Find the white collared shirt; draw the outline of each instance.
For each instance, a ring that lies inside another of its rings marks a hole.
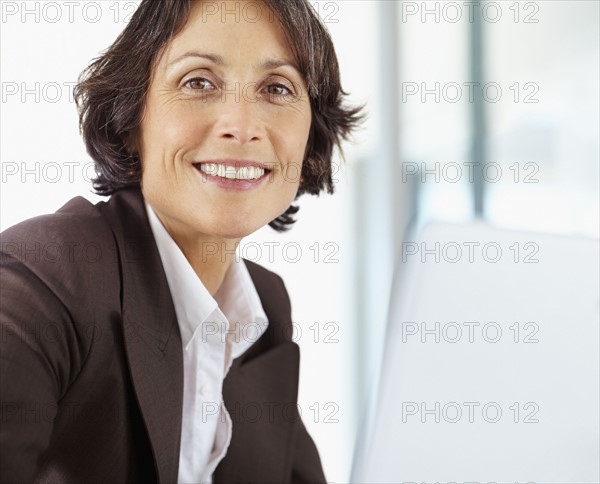
[[[213,297],[205,287],[180,249],[160,221],[151,206],[145,201],[146,210],[166,275],[174,305],[182,339],[183,353],[184,385],[181,442],[178,477],[178,484],[210,483],[215,469],[226,453],[232,434],[232,421],[223,402],[222,391],[223,381],[234,359],[246,351],[266,330],[268,323],[258,295],[245,264],[237,255],[227,272],[223,282]]]

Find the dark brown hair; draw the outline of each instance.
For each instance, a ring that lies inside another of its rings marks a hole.
[[[126,141],[139,127],[155,63],[167,44],[186,24],[191,8],[191,0],[142,0],[127,26],[110,47],[81,73],[74,95],[79,114],[80,129],[89,154],[95,162],[96,176],[92,181],[96,194],[108,195],[122,188],[139,185],[142,173],[141,163],[138,156],[129,152]],[[344,107],[343,98],[348,94],[341,88],[338,62],[330,36],[307,0],[265,0],[260,2],[270,8],[282,26],[308,90],[312,113],[312,120],[300,184],[296,198],[305,193],[317,195],[322,191],[334,192],[331,162],[334,146],[341,150],[341,143],[362,120],[361,107]],[[293,216],[300,209],[292,204],[284,213],[268,224],[276,230],[285,231],[295,220]]]

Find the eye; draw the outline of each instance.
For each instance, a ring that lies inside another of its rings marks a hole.
[[[184,85],[189,88],[193,90],[207,91],[216,89],[214,85],[207,79],[198,77],[198,78],[189,79]]]
[[[284,85],[280,83],[269,84],[265,89],[267,94],[274,96],[284,96],[292,94],[292,93],[291,89]]]

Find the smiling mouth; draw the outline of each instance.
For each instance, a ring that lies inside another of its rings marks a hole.
[[[257,180],[261,178],[266,174],[271,172],[271,170],[257,164],[226,163],[206,162],[202,162],[193,164],[196,169],[207,175],[230,180],[243,180],[248,181]]]

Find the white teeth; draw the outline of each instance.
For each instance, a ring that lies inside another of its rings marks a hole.
[[[202,163],[200,166],[200,170],[204,173],[211,175],[229,179],[241,179],[245,180],[250,179],[257,179],[264,175],[265,171],[264,169],[252,166],[247,166],[239,167],[213,163]]]

